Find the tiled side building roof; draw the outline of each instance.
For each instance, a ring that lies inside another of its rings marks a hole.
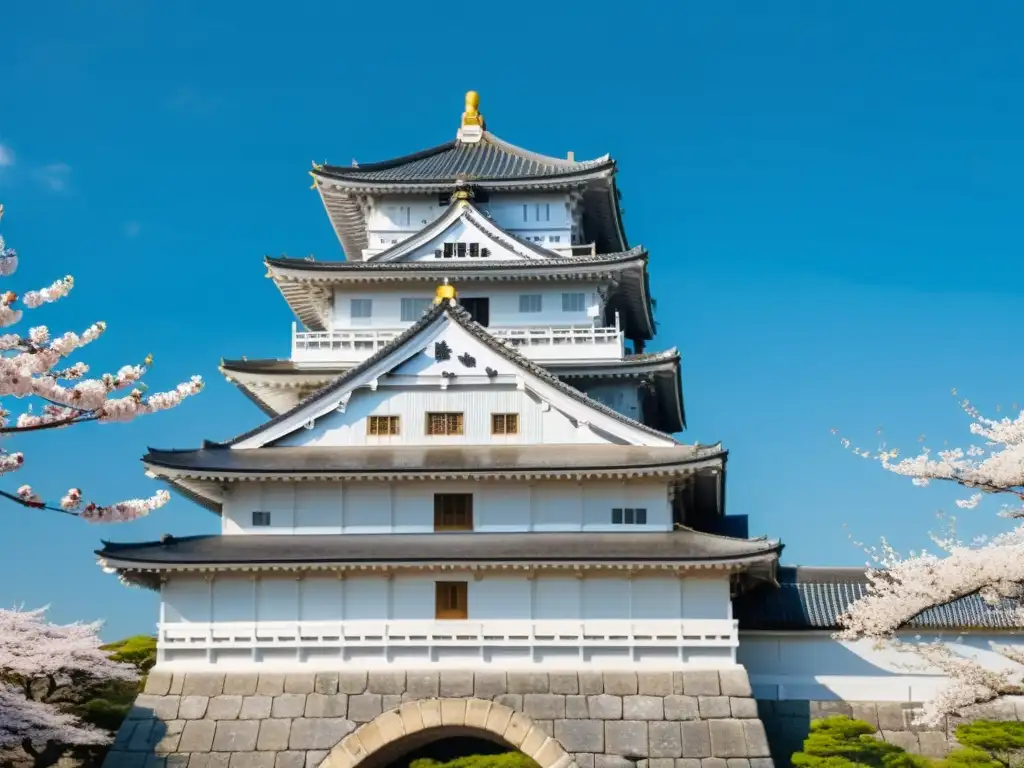
[[[779,587],[765,585],[734,600],[734,614],[739,621],[741,630],[768,630],[783,631],[839,629],[838,619],[855,601],[867,594],[867,579],[863,568],[780,567],[778,573]],[[924,611],[908,623],[909,628],[936,630],[965,630],[969,629],[1020,630],[1024,627],[1016,613],[1020,604],[1016,601],[1006,600],[992,606],[975,594]]]

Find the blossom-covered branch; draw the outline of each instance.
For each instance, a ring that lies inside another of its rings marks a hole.
[[[945,714],[959,714],[967,707],[1007,696],[1024,695],[1024,655],[1018,649],[992,644],[992,648],[1007,661],[1007,667],[996,670],[955,652],[945,643],[902,642],[895,633],[922,611],[977,593],[989,604],[1011,605],[1020,625],[1024,626],[1024,524],[1018,523],[999,534],[965,543],[957,539],[954,526],[943,534],[931,536],[936,552],[923,551],[904,558],[883,539],[879,547],[868,550],[873,560],[868,572],[868,594],[854,603],[840,621],[843,630],[837,636],[844,639],[866,638],[890,643],[903,650],[912,650],[949,678],[950,684],[934,699],[926,704],[923,720],[935,722]],[[977,509],[986,494],[1013,500],[1001,506],[1000,517],[1020,520],[1024,514],[1024,410],[1014,418],[993,419],[984,417],[969,401],[959,403],[971,420],[970,433],[982,439],[984,444],[933,452],[924,447],[916,456],[899,459],[899,452],[883,444],[876,453],[852,447],[856,455],[877,460],[883,469],[912,479],[915,485],[924,486],[935,480],[951,482],[972,492],[956,502],[961,509]],[[851,448],[850,441],[842,439],[844,447]]]
[[[116,372],[88,379],[89,368],[84,362],[66,363],[68,357],[99,338],[107,328],[104,322],[96,322],[79,334],[72,331],[53,337],[48,328],[41,325],[30,328],[25,336],[10,332],[0,335],[0,397],[33,398],[43,403],[37,412],[29,408],[15,417],[0,405],[0,437],[52,429],[61,429],[88,422],[125,422],[141,416],[172,408],[203,389],[202,378],[195,376],[166,392],[147,394],[142,380],[152,361],[150,356],[140,365],[125,365]],[[67,491],[58,503],[47,503],[27,484],[14,491],[0,489],[0,497],[29,508],[51,510],[97,522],[118,522],[136,519],[170,500],[164,490],[147,499],[134,499],[107,505],[84,503],[82,490],[74,487]],[[11,291],[0,293],[0,328],[7,328],[21,321],[25,312],[59,300],[68,295],[74,286],[73,277],[67,276],[40,290],[28,291],[21,296]],[[14,274],[18,264],[18,254],[0,237],[0,277]],[[26,463],[23,453],[0,450],[0,476],[18,470]],[[0,222],[3,216],[3,208],[0,204]]]

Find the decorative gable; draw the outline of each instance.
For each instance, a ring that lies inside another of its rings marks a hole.
[[[253,448],[269,445],[337,445],[364,444],[367,437],[395,440],[394,428],[374,417],[397,416],[405,426],[398,429],[399,443],[430,446],[441,443],[484,444],[495,442],[491,421],[493,414],[521,414],[522,424],[534,426],[516,431],[516,441],[548,444],[610,443],[628,445],[669,446],[677,444],[671,437],[650,429],[587,397],[505,347],[470,320],[464,310],[446,302],[433,310],[389,346],[299,406],[230,443],[234,449]],[[426,439],[422,422],[425,413],[461,413],[466,426],[444,440]]]
[[[558,254],[522,240],[500,228],[482,212],[465,200],[459,200],[452,205],[447,212],[419,232],[398,244],[366,259],[371,262],[387,263],[440,262],[458,263],[543,260],[549,258],[558,258]]]

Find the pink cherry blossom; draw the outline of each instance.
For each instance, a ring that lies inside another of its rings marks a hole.
[[[54,335],[46,325],[31,326],[25,336],[12,332],[0,335],[0,396],[42,401],[36,409],[29,405],[13,416],[8,408],[0,407],[0,436],[8,437],[23,431],[66,428],[85,422],[122,422],[175,407],[203,389],[202,378],[195,376],[167,391],[148,394],[142,381],[152,360],[148,356],[143,364],[124,365],[115,372],[88,378],[89,366],[80,361],[66,362],[67,358],[98,339],[106,330],[105,322],[96,322],[80,333],[69,332]],[[136,519],[167,503],[168,495],[164,490],[147,499],[131,499],[108,505],[84,502],[81,490],[76,488],[64,495],[57,504],[47,503],[43,495],[26,485],[13,492],[0,489],[0,496],[26,507],[49,510],[79,517],[92,522],[122,522]],[[12,291],[0,292],[0,327],[9,327],[19,322],[26,310],[34,310],[68,296],[74,286],[73,277],[66,276],[39,290],[29,290],[20,296]],[[26,460],[22,453],[0,450],[0,476],[20,469]],[[0,275],[12,275],[17,265],[17,254],[0,238]]]

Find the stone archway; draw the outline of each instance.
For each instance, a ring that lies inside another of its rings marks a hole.
[[[525,715],[501,704],[476,698],[438,698],[406,702],[396,709],[385,712],[355,730],[334,747],[321,764],[319,768],[354,768],[387,747],[434,732],[439,736],[448,731],[471,735],[476,734],[519,750],[533,759],[543,768],[576,768],[575,761],[557,741]]]

